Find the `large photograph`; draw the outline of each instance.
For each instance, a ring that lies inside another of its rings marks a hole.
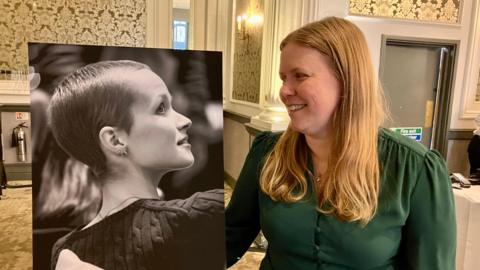
[[[33,269],[64,269],[75,266],[94,269],[224,269],[225,259],[223,180],[222,81],[221,53],[215,52],[138,48],[29,43],[29,64],[40,77],[40,85],[31,91],[33,162]]]

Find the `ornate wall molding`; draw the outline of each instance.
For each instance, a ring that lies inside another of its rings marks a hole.
[[[133,0],[100,0],[96,1],[90,0],[61,0],[52,1],[42,0],[34,1],[12,0],[1,0],[0,5],[0,31],[2,35],[0,42],[0,70],[26,71],[28,66],[27,49],[27,42],[108,45],[137,46],[143,47],[146,43],[146,0],[141,1]]]
[[[461,5],[462,0],[349,0],[349,14],[354,15],[371,16],[386,17],[398,19],[403,19],[454,24],[459,24]]]

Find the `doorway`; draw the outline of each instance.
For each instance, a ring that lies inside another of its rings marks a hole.
[[[450,104],[457,43],[431,40],[413,40],[383,36],[380,69],[380,79],[391,114],[391,120],[386,126],[423,144],[430,149],[437,149],[445,158],[447,153],[447,136],[449,121]]]

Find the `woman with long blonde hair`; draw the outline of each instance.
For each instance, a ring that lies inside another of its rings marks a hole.
[[[232,265],[241,257],[261,229],[268,241],[268,248],[260,269],[454,269],[455,253],[455,219],[453,197],[444,161],[437,151],[427,149],[420,144],[381,127],[387,114],[383,104],[383,97],[373,67],[365,38],[358,27],[344,19],[330,17],[307,25],[289,34],[281,43],[280,77],[283,82],[280,92],[280,96],[288,111],[291,121],[287,130],[280,134],[266,132],[257,136],[248,155],[226,212],[227,264]]]

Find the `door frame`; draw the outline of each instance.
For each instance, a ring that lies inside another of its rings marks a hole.
[[[448,149],[448,135],[453,92],[453,83],[455,80],[455,73],[458,56],[458,50],[460,41],[456,40],[431,39],[425,38],[398,36],[386,35],[382,35],[382,39],[379,70],[379,79],[382,77],[386,54],[386,45],[393,45],[411,47],[425,47],[437,49],[446,48],[449,50],[441,54],[440,60],[441,70],[437,79],[437,94],[434,112],[432,130],[432,137],[430,147],[439,151],[446,160]]]

